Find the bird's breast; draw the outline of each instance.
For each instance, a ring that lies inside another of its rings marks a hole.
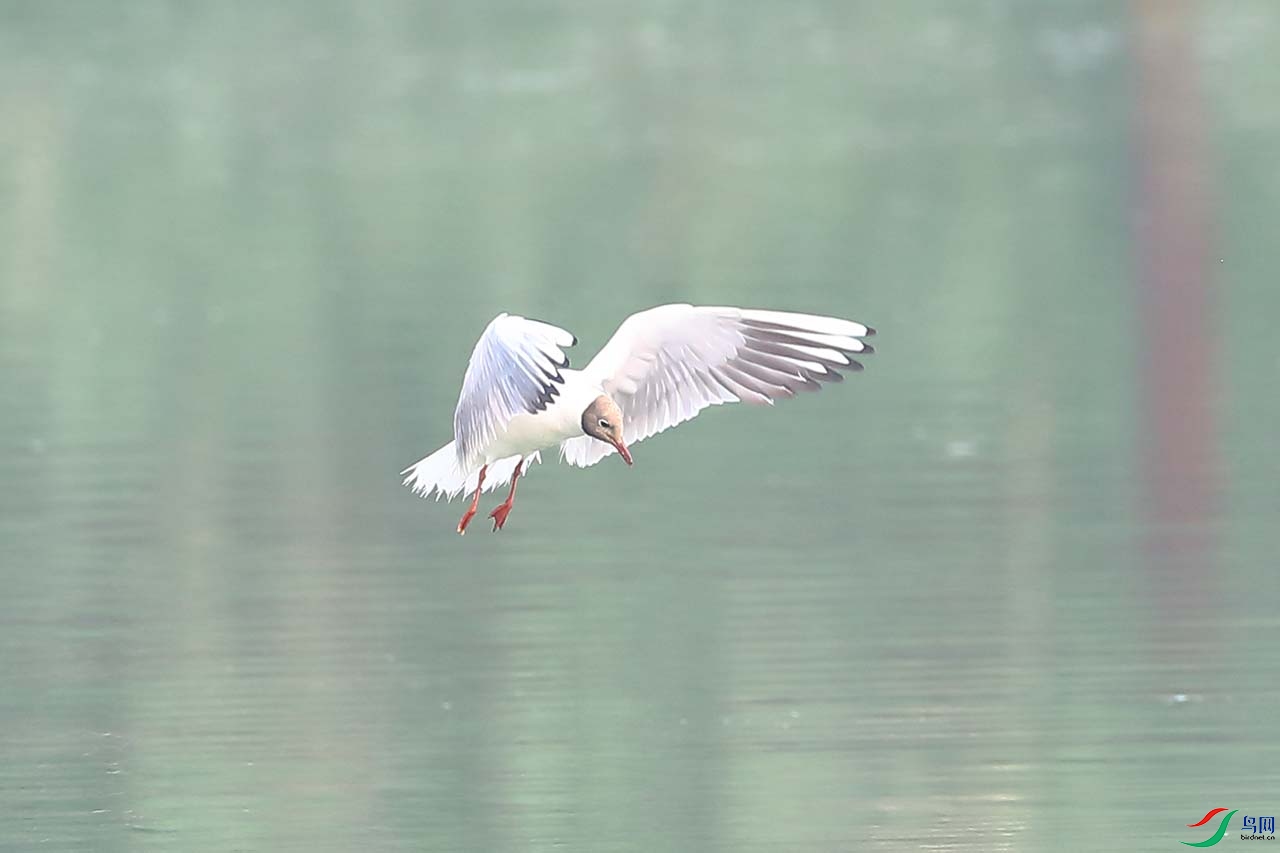
[[[518,415],[511,419],[504,431],[498,435],[486,454],[491,461],[517,455],[526,455],[556,446],[564,440],[583,434],[581,427],[581,410],[558,399],[554,403],[539,413]]]
[[[581,424],[582,413],[602,391],[583,379],[579,371],[564,370],[565,381],[551,405],[538,413],[523,413],[513,417],[502,432],[497,435],[485,454],[489,462],[517,455],[527,455],[536,451],[554,447],[564,440],[583,435]]]

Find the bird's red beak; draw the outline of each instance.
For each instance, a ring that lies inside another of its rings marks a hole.
[[[627,447],[620,441],[614,443],[614,445],[628,466],[633,465],[632,457]]]

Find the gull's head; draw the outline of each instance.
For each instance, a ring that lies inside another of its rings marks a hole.
[[[632,457],[623,440],[623,415],[617,404],[608,395],[601,395],[594,400],[583,413],[581,425],[585,434],[613,446],[628,465],[632,465]]]

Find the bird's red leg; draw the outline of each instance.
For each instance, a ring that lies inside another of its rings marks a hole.
[[[464,514],[457,527],[457,532],[461,535],[465,534],[466,529],[471,520],[478,510],[478,505],[487,469],[487,464],[479,471],[478,483],[469,508]]]
[[[503,526],[511,509],[516,491],[517,480],[521,474],[523,462],[523,458],[517,465],[513,474],[510,491],[505,501],[497,507],[490,513],[489,517],[494,519],[494,531],[500,530]]]

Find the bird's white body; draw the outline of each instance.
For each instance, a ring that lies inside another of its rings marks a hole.
[[[587,380],[580,371],[565,369],[560,372],[564,379],[560,392],[553,402],[540,412],[516,414],[498,433],[484,451],[486,465],[515,456],[530,456],[539,451],[559,446],[563,441],[584,435],[581,423],[582,412],[598,397],[604,393],[603,389]]]
[[[873,351],[860,339],[875,332],[863,324],[831,317],[776,311],[666,304],[629,317],[583,371],[570,370],[563,349],[577,342],[571,333],[547,323],[501,314],[489,324],[472,353],[454,417],[454,440],[404,471],[405,483],[420,495],[452,498],[465,491],[475,496],[513,480],[546,449],[559,445],[561,458],[573,465],[587,467],[616,452],[627,454],[626,447],[692,418],[706,407],[735,402],[765,404],[842,379],[840,371],[862,369],[850,356]],[[622,419],[605,441],[584,431],[583,414],[602,397]],[[501,526],[514,496],[514,485],[496,526]],[[458,529],[462,533],[475,507],[475,501]]]

